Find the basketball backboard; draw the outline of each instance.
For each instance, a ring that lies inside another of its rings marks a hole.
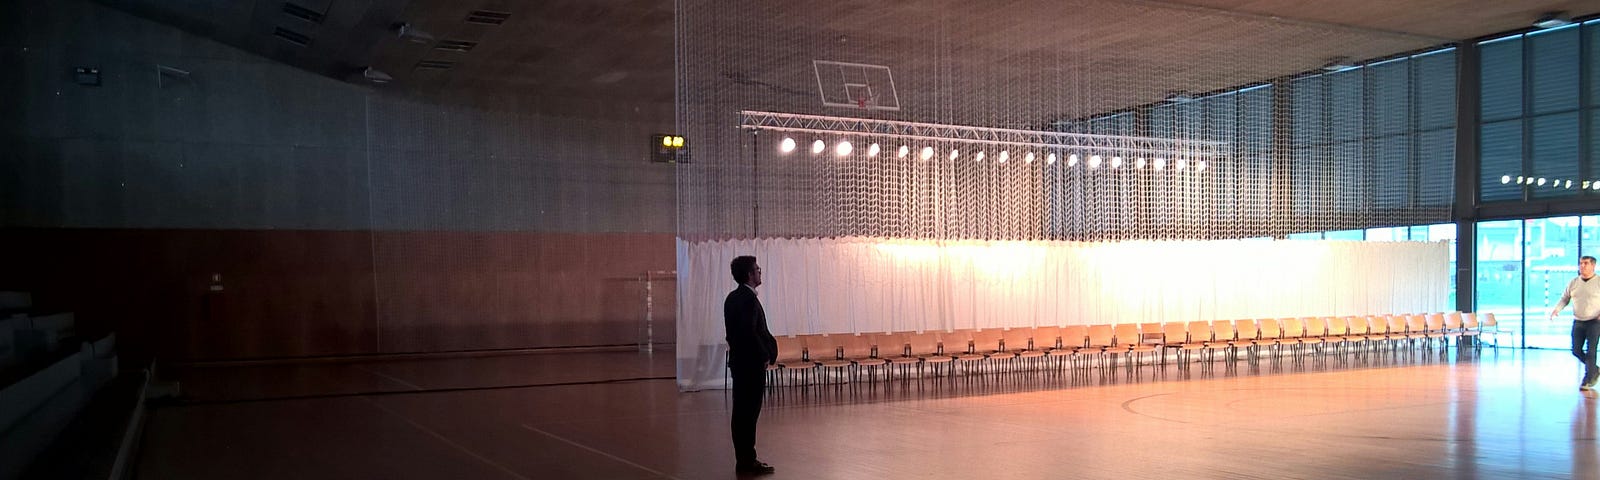
[[[825,106],[843,107],[872,110],[898,111],[900,107],[890,68],[886,66],[823,60],[814,60],[813,63],[818,83],[820,97]]]

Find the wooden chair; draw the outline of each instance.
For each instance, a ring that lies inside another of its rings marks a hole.
[[[875,380],[878,367],[885,367],[889,363],[887,359],[880,357],[875,337],[871,335],[850,335],[844,339],[844,357],[852,362],[854,373],[852,380],[859,376],[862,370],[868,370],[872,375],[870,379]],[[896,345],[893,350],[898,351],[902,346]]]
[[[920,365],[922,359],[911,354],[910,341],[910,336],[915,334],[900,332],[889,332],[873,335],[879,357],[887,361],[889,367],[888,371],[891,377],[896,371],[901,373],[902,378],[908,378],[910,370]]]
[[[1260,334],[1258,323],[1254,320],[1248,319],[1241,319],[1234,322],[1236,334],[1236,339],[1234,344],[1236,349],[1240,346],[1247,348],[1249,352],[1249,358],[1253,362],[1259,358]]]
[[[907,339],[909,355],[920,360],[917,364],[919,377],[924,374],[924,368],[937,369],[949,366],[953,359],[951,355],[944,353],[941,348],[940,331],[925,331],[909,335]]]
[[[1273,358],[1277,358],[1281,352],[1280,347],[1284,342],[1280,325],[1278,321],[1273,319],[1259,319],[1256,323],[1259,332],[1259,336],[1255,342],[1258,347],[1269,347],[1272,351]]]
[[[1348,326],[1349,317],[1328,317],[1323,320],[1326,326],[1326,332],[1323,336],[1324,344],[1330,346],[1335,353],[1342,354],[1347,344]]]
[[[1115,338],[1113,347],[1107,349],[1107,353],[1113,355],[1122,354],[1126,356],[1125,366],[1132,368],[1137,365],[1142,358],[1157,351],[1159,344],[1145,344],[1137,324],[1125,323],[1127,324],[1117,324],[1113,328]]]
[[[988,357],[976,351],[974,337],[976,331],[963,329],[949,332],[941,337],[945,353],[952,357],[952,367],[960,367],[963,374],[969,373],[975,364],[981,366],[981,362]]]
[[[1230,362],[1234,359],[1237,348],[1237,333],[1234,321],[1224,320],[1216,320],[1211,323],[1212,339],[1206,342],[1206,348],[1204,352],[1209,356],[1208,360],[1214,359],[1215,353],[1220,350],[1226,352]]]
[[[1004,346],[1016,356],[1016,361],[1021,362],[1025,368],[1034,370],[1038,369],[1041,360],[1055,344],[1056,340],[1055,327],[1046,327],[1049,329],[1020,327],[1007,330],[1004,336],[1005,340]]]
[[[1290,346],[1293,352],[1297,355],[1301,352],[1302,338],[1305,334],[1305,330],[1301,319],[1294,317],[1287,317],[1278,320],[1280,327],[1280,344]]]
[[[1103,366],[1109,366],[1108,359],[1114,354],[1115,342],[1115,331],[1111,325],[1090,325],[1087,329],[1086,345],[1074,351],[1080,358],[1092,355],[1097,356]]]
[[[1460,335],[1464,342],[1470,343],[1475,348],[1480,348],[1482,344],[1478,341],[1481,334],[1479,321],[1475,312],[1466,312],[1461,315],[1462,325],[1460,331]]]
[[[1485,334],[1492,337],[1491,342],[1491,348],[1498,348],[1498,338],[1501,333],[1495,314],[1491,313],[1486,313],[1483,318],[1482,322],[1479,329],[1480,337]]]
[[[783,377],[789,377],[788,385],[798,385],[801,378],[809,376],[817,370],[817,362],[811,360],[806,349],[806,342],[811,336],[777,336],[778,352],[778,360],[776,366],[769,367],[778,385],[784,385]],[[777,372],[773,372],[774,368],[779,369]]]
[[[1060,329],[1058,346],[1048,352],[1048,357],[1058,359],[1064,368],[1068,362],[1074,362],[1081,357],[1079,353],[1079,349],[1086,349],[1088,338],[1088,326],[1082,325],[1069,325]]]

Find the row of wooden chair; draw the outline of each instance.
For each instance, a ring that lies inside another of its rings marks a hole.
[[[1235,361],[1242,350],[1252,362],[1269,353],[1275,358],[1287,353],[1324,352],[1333,347],[1338,352],[1364,352],[1355,346],[1447,346],[1452,341],[1469,342],[1476,347],[1481,336],[1498,336],[1498,325],[1491,313],[1480,323],[1475,313],[1446,313],[1201,321],[1134,324],[1130,323],[1021,328],[855,334],[821,334],[778,337],[779,361],[768,369],[776,384],[819,383],[856,380],[864,373],[871,379],[916,373],[919,377],[927,374],[984,373],[999,370],[1038,370],[1048,365],[1076,367],[1093,360],[1102,367],[1120,364],[1129,367],[1165,361],[1171,351],[1183,366],[1192,361],[1194,353],[1205,355],[1204,361],[1214,361],[1218,352]]]

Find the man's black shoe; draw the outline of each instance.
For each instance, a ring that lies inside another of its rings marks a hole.
[[[745,474],[755,474],[760,475],[771,474],[775,472],[775,470],[772,466],[759,461],[749,463],[736,465],[736,473]]]

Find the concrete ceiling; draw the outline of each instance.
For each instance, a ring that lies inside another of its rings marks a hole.
[[[855,31],[872,38],[872,48],[913,50],[927,40],[909,32],[961,32],[960,42],[940,62],[985,61],[1021,55],[1073,55],[1078,63],[1098,63],[1105,84],[1158,81],[1171,83],[1168,90],[1205,91],[1310,70],[1331,57],[1373,58],[1525,27],[1544,11],[1567,11],[1578,16],[1600,13],[1600,0],[1520,0],[1512,2],[1469,0],[1086,0],[1071,2],[885,1],[881,2],[830,2],[822,5],[830,13],[805,27],[844,39]],[[359,70],[369,66],[394,77],[384,88],[423,92],[454,91],[537,91],[541,95],[670,103],[674,95],[674,2],[659,0],[556,0],[533,2],[502,0],[265,0],[220,2],[204,0],[99,0],[306,70],[359,82]],[[803,18],[814,2],[754,0],[776,17]],[[782,66],[727,73],[751,82],[786,75]],[[400,37],[394,27],[403,22],[431,35],[435,41],[415,44]],[[467,21],[475,10],[508,14],[498,26]],[[1129,95],[1095,102],[1093,109],[1149,100]],[[442,41],[476,42],[468,52],[439,49]],[[451,62],[448,69],[421,68],[422,62]],[[284,32],[305,39],[303,46],[284,38]],[[1138,65],[1138,70],[1116,71],[1118,65]],[[980,26],[1011,26],[1005,32]]]

